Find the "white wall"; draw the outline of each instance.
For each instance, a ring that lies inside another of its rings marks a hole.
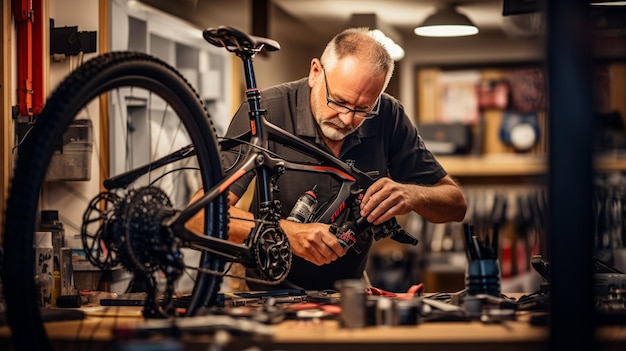
[[[263,88],[289,81],[298,79],[307,76],[309,71],[311,60],[320,57],[326,44],[332,37],[319,37],[319,45],[306,45],[301,42],[293,40],[294,35],[286,32],[300,30],[302,29],[292,28],[279,30],[276,26],[275,22],[271,22],[269,31],[271,39],[278,41],[281,46],[280,51],[269,53],[266,57],[260,56],[254,60],[259,88]],[[279,13],[273,13],[272,18],[279,16]],[[281,20],[285,26],[287,21]],[[290,26],[295,26],[292,22]]]
[[[98,31],[99,23],[98,0],[55,0],[50,2],[49,7],[50,18],[54,20],[54,27],[77,26],[79,31]],[[74,58],[68,58],[62,61],[50,62],[49,90],[53,90],[62,78],[66,76],[72,69],[80,63]],[[94,57],[98,53],[93,53],[84,55],[84,60]],[[100,39],[100,32],[97,35],[98,44]]]
[[[66,234],[71,235],[79,233],[79,225],[85,208],[84,203],[90,199],[81,199],[81,194],[92,193],[98,193],[98,162],[92,162],[91,177],[91,182],[71,182],[49,183],[44,190],[41,203],[42,209],[54,209],[59,210],[60,220],[65,224]],[[98,0],[56,0],[49,3],[50,18],[54,20],[54,27],[78,26],[78,31],[99,31]],[[69,57],[61,60],[51,60],[49,68],[50,73],[48,83],[49,91],[53,91],[60,82],[65,77],[80,64],[78,57]],[[99,132],[97,114],[93,122],[94,149],[92,159],[98,157]],[[84,54],[83,60],[85,61],[97,55],[97,53]],[[96,37],[100,40],[100,32]]]

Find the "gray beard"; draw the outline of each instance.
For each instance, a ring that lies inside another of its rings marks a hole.
[[[345,132],[336,129],[336,128],[332,127],[337,125],[333,123],[332,124],[332,120],[327,120],[317,119],[317,122],[320,127],[322,134],[329,139],[336,141],[339,141],[344,139],[350,134],[354,132],[358,128],[353,128],[349,127],[350,129]]]

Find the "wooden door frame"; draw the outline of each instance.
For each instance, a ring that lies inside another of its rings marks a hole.
[[[12,73],[13,44],[12,39],[13,28],[12,23],[12,1],[3,1],[0,10],[0,26],[2,29],[2,43],[0,47],[0,110],[2,114],[2,121],[0,125],[0,187],[2,190],[0,193],[0,223],[4,223],[5,218],[5,209],[13,162],[12,151],[13,132],[12,103],[13,96],[12,89],[13,85],[11,81]],[[0,243],[3,243],[3,231],[0,231]]]

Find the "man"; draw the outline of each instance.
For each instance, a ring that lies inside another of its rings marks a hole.
[[[394,217],[414,211],[432,222],[463,221],[466,210],[466,202],[460,189],[425,147],[416,129],[397,100],[384,92],[391,78],[394,64],[386,49],[367,33],[367,29],[347,29],[330,40],[320,59],[312,59],[308,77],[261,91],[262,107],[268,110],[268,120],[303,139],[320,146],[342,160],[348,162],[378,180],[365,192],[360,212],[370,223],[380,224]],[[353,250],[344,251],[334,234],[329,232],[329,223],[296,223],[281,219],[281,225],[287,236],[294,256],[292,268],[285,286],[295,286],[309,290],[334,289],[336,280],[361,278],[365,268],[369,247],[359,255]],[[319,202],[323,203],[328,196],[333,193],[332,183],[309,173],[287,172],[278,179],[279,191],[274,196],[282,201],[283,218],[287,216],[298,197],[317,184]],[[252,175],[244,181],[232,185],[229,193],[230,213],[233,218],[252,218],[252,214],[234,207],[247,188]],[[227,135],[235,136],[249,128],[248,106],[243,104],[231,123]],[[253,222],[232,219],[229,232],[230,241],[243,242],[253,226]],[[276,143],[270,143],[271,150],[289,159],[290,150]],[[248,284],[253,290],[271,288]]]

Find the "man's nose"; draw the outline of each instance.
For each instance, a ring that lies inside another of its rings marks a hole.
[[[354,113],[353,111],[349,111],[347,112],[341,113],[340,111],[338,114],[339,118],[344,124],[345,125],[351,125],[354,119]]]

